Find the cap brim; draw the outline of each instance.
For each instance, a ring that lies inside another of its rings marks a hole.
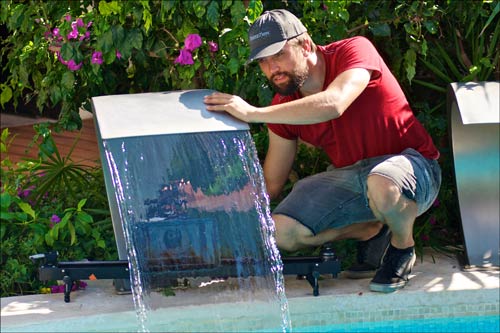
[[[266,57],[271,56],[277,53],[283,48],[287,41],[288,40],[282,40],[284,41],[277,42],[262,48],[258,48],[253,50],[245,64],[249,64],[255,60]]]

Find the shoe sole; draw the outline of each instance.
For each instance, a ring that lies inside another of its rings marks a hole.
[[[390,284],[386,284],[370,283],[369,287],[371,291],[378,292],[387,293],[391,293],[403,288],[404,288],[407,283],[407,281],[402,281],[402,282]]]

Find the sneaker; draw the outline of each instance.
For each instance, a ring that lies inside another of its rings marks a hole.
[[[391,233],[387,225],[383,225],[383,226],[379,233],[370,239],[365,241],[357,241],[357,262],[352,265],[344,271],[344,276],[348,278],[355,279],[371,278],[374,277],[376,271],[380,266],[384,255],[389,245],[391,237]]]
[[[416,256],[414,246],[406,249],[398,249],[390,245],[384,257],[382,265],[377,271],[370,284],[370,290],[373,291],[386,293],[393,292],[404,287],[408,281],[408,277],[416,260]]]

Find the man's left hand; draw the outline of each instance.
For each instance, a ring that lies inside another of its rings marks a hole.
[[[244,101],[241,97],[234,95],[227,94],[218,92],[212,94],[204,97],[204,102],[208,111],[225,111],[237,118],[243,121],[248,122],[252,122],[252,114],[255,114],[259,109],[251,105]]]

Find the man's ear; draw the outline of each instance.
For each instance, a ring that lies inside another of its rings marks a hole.
[[[312,51],[311,39],[304,39],[302,45],[302,49],[304,53],[304,56],[308,56]]]

